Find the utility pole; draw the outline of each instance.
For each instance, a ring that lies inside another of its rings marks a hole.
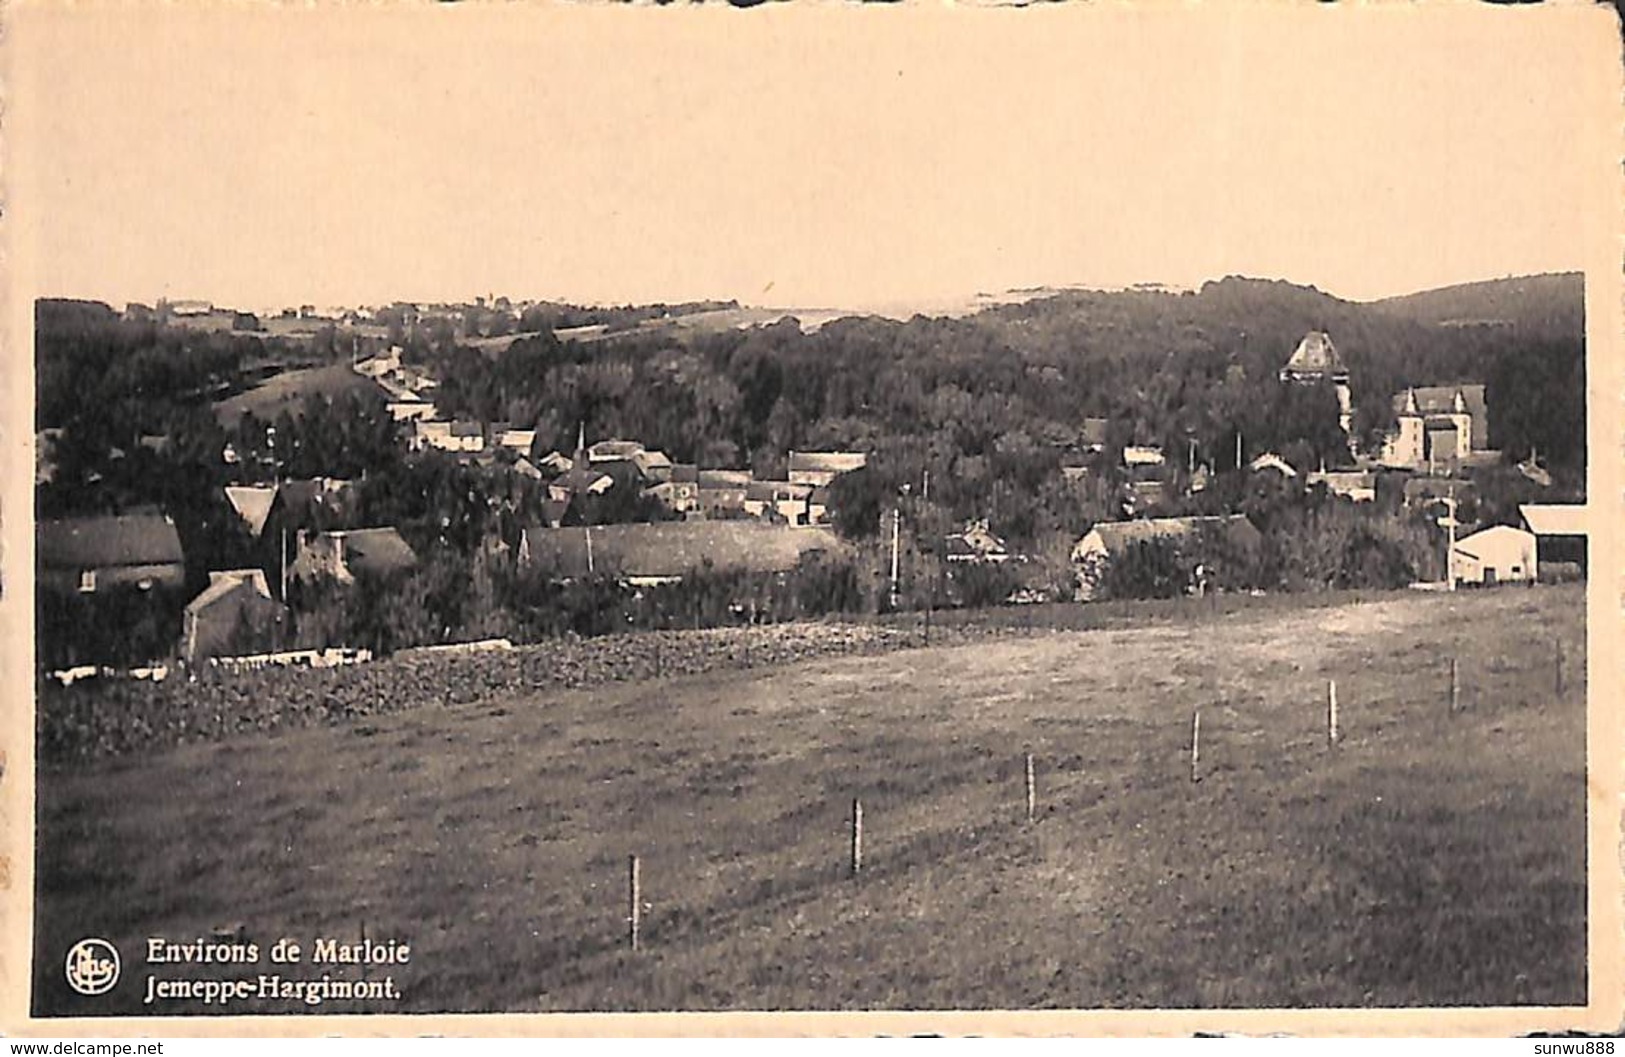
[[[1236,445],[1235,460],[1236,468],[1239,472],[1243,467],[1243,441],[1242,432],[1238,428],[1236,439]]]
[[[894,506],[890,579],[890,600],[891,608],[895,609],[898,603],[899,589],[899,556],[900,534],[900,507]]]

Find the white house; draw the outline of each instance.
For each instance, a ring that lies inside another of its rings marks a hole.
[[[1537,565],[1536,538],[1533,533],[1507,525],[1496,525],[1473,534],[1457,541],[1451,554],[1453,575],[1458,583],[1490,586],[1507,582],[1532,583],[1536,577]]]
[[[1165,465],[1165,455],[1161,447],[1151,446],[1131,446],[1124,447],[1122,456],[1124,465],[1129,468],[1142,467],[1159,467]]]
[[[518,429],[510,428],[499,432],[495,438],[495,446],[508,449],[519,453],[528,455],[534,443],[536,431],[532,429]]]

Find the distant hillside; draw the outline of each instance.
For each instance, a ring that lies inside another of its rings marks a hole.
[[[1429,325],[1467,328],[1480,327],[1510,327],[1529,335],[1550,338],[1570,338],[1584,333],[1584,276],[1579,272],[1496,279],[1446,287],[1373,302],[1371,306],[1390,314]]]

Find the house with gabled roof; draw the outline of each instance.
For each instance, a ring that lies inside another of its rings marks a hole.
[[[528,456],[534,444],[536,429],[517,429],[504,422],[492,425],[492,446],[512,451],[523,456]]]
[[[1154,518],[1096,523],[1073,547],[1071,557],[1077,577],[1077,596],[1079,601],[1090,601],[1099,597],[1109,566],[1125,556],[1138,543],[1164,540],[1182,542],[1197,541],[1204,532],[1222,533],[1228,544],[1239,549],[1255,549],[1262,544],[1262,535],[1244,514],[1235,515]]]
[[[186,605],[183,614],[180,656],[191,666],[211,657],[271,652],[281,648],[289,626],[288,609],[273,598],[262,569],[211,571],[209,585]]]
[[[1451,553],[1451,573],[1457,583],[1487,586],[1508,583],[1527,583],[1535,581],[1537,570],[1537,542],[1533,533],[1507,525],[1494,525],[1457,540]]]
[[[181,587],[185,580],[184,553],[174,521],[162,514],[129,514],[39,520],[36,525],[36,586],[43,591],[90,594],[121,587],[143,590]]]

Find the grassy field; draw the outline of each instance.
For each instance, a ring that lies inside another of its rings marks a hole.
[[[35,1011],[44,1013],[203,1011],[195,1002],[142,1008],[144,941],[238,929],[267,948],[278,936],[398,939],[414,947],[410,964],[388,969],[406,996],[397,1003],[332,1003],[322,1010],[476,1010],[1338,1006],[1581,1004],[1586,1000],[1584,591],[1579,587],[1391,597],[1335,607],[1244,611],[1204,623],[1049,633],[566,692],[552,690],[40,771]],[[78,999],[61,983],[65,949],[85,934],[108,937],[125,953],[125,981],[108,996]],[[647,911],[640,953],[625,950],[626,856],[640,855]],[[865,803],[865,873],[847,877],[848,812],[854,795]],[[1325,738],[1326,679],[1337,679],[1344,741],[1332,752]],[[1037,758],[1038,821],[1023,823],[1023,752]],[[1202,705],[1202,781],[1189,777],[1193,706]],[[1448,658],[1460,660],[1463,712],[1448,711]],[[1555,693],[1554,639],[1565,649],[1566,693]],[[262,964],[223,975],[321,973]],[[302,1005],[248,1004],[225,1012],[301,1011]]]
[[[262,421],[271,422],[284,410],[297,417],[306,398],[311,395],[320,395],[332,398],[348,391],[375,388],[371,380],[357,373],[346,362],[285,371],[273,376],[254,388],[221,401],[214,406],[215,419],[228,428],[237,425],[245,411],[250,411]]]

